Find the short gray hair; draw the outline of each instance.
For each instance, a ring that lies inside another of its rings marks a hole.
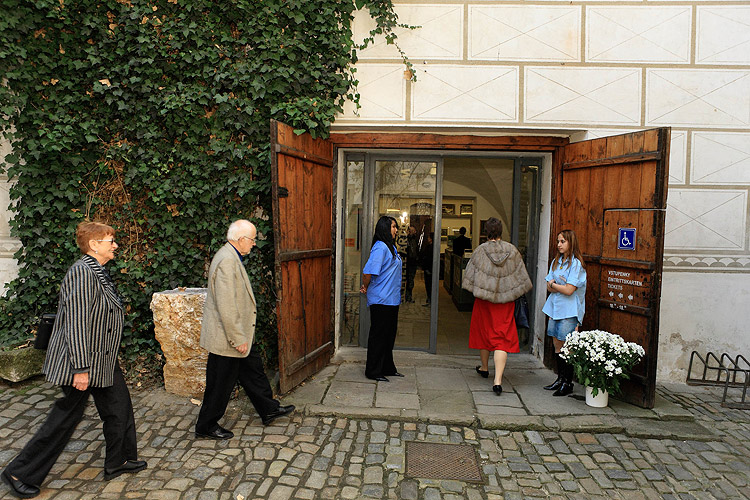
[[[236,241],[240,238],[244,236],[248,236],[249,228],[254,227],[254,226],[250,221],[243,219],[239,219],[231,223],[227,231],[226,239],[229,241]]]

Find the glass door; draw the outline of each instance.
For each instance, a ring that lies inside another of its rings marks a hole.
[[[375,226],[381,215],[396,218],[399,228],[396,240],[397,249],[403,260],[401,298],[396,348],[415,349],[435,352],[435,328],[437,307],[433,307],[432,298],[437,288],[439,241],[435,244],[435,227],[439,227],[438,194],[438,181],[442,164],[439,159],[431,160],[422,157],[418,160],[382,158],[367,155],[364,163],[364,190],[361,196],[354,196],[345,203],[347,221],[345,231],[345,295],[344,342],[350,338],[348,332],[359,331],[359,345],[366,346],[369,332],[369,312],[364,295],[355,299],[353,292],[358,290],[361,280],[361,270],[368,258]],[[355,226],[353,220],[357,211],[357,199],[361,199],[362,210],[358,237],[354,234]],[[350,170],[358,173],[361,163],[349,160],[346,164]],[[357,324],[352,309],[356,301],[358,307]],[[354,260],[359,256],[359,266],[354,275]]]

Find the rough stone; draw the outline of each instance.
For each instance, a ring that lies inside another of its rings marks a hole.
[[[201,398],[205,389],[205,370],[208,353],[199,346],[203,306],[206,300],[207,288],[180,288],[153,294],[150,308],[153,312],[155,336],[165,356],[164,376],[165,390],[176,395]]]
[[[0,378],[13,382],[19,382],[25,380],[42,373],[41,369],[46,355],[46,351],[36,349],[32,347],[24,347],[10,350],[0,351]]]

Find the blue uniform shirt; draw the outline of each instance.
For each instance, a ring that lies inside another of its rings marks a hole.
[[[550,268],[550,270],[544,280],[548,282],[553,280],[560,285],[570,284],[577,287],[576,291],[570,296],[557,292],[549,295],[542,310],[546,315],[555,320],[577,317],[579,322],[582,323],[585,311],[586,272],[577,258],[571,256],[572,262],[570,266],[566,265],[561,268],[559,264],[563,257],[558,257],[556,269],[553,271],[554,261]]]
[[[377,241],[373,246],[368,260],[363,269],[363,273],[373,275],[367,290],[367,302],[368,306],[373,304],[392,305],[399,305],[401,296],[402,261],[397,252],[395,257],[391,251],[385,243],[381,241]]]

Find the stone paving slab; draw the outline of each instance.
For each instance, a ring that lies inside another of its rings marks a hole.
[[[427,367],[418,367],[416,370],[417,383],[420,391],[424,390],[463,391],[467,391],[468,387],[463,377],[454,369],[449,368]]]
[[[391,392],[381,392],[376,395],[376,399],[375,406],[378,408],[387,408],[408,409],[419,410],[420,408],[419,396],[416,394],[407,394]]]
[[[523,409],[523,405],[518,395],[510,392],[504,392],[498,397],[493,391],[485,391],[483,392],[472,392],[474,402],[478,409],[479,405],[486,406],[501,406],[512,407],[520,409]],[[526,414],[525,410],[522,411]]]

